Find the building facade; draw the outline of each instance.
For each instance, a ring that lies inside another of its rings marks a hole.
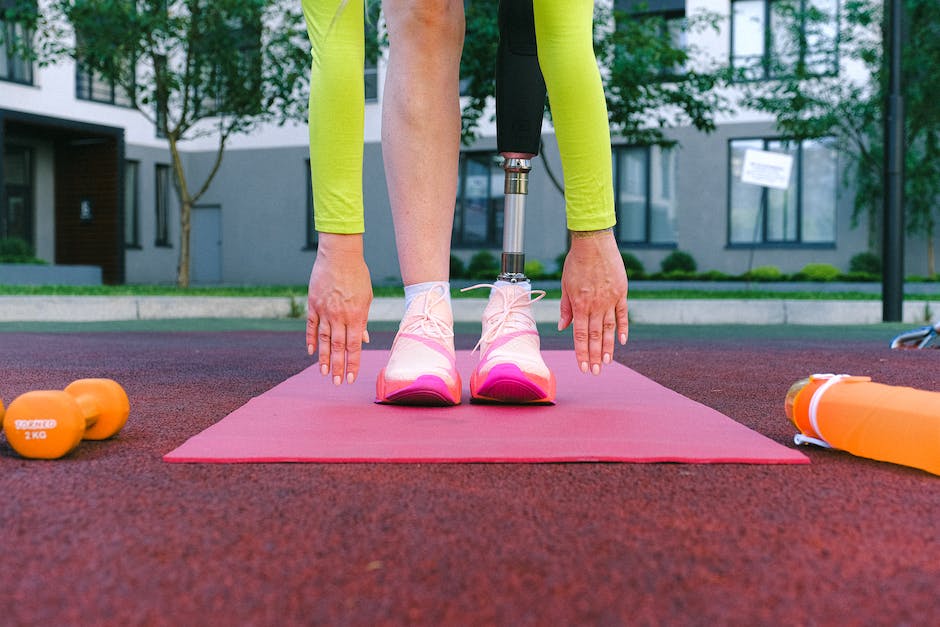
[[[18,237],[32,244],[38,257],[54,263],[100,265],[107,283],[174,283],[179,253],[179,210],[167,144],[117,89],[66,60],[44,68],[25,62],[8,49],[0,52],[0,144],[3,148],[0,197],[0,237]],[[701,270],[740,274],[753,267],[772,265],[791,273],[812,262],[830,263],[846,271],[852,256],[867,249],[869,234],[865,226],[852,227],[853,188],[844,182],[845,162],[826,137],[796,142],[780,134],[769,116],[741,109],[719,119],[716,132],[705,134],[688,127],[669,130],[675,148],[627,145],[614,136],[612,144],[620,249],[636,256],[650,272],[674,249],[691,253]],[[231,140],[214,183],[192,212],[192,284],[305,284],[316,253],[305,126],[290,125],[266,128]],[[495,155],[495,128],[487,121],[477,142],[462,149],[452,252],[465,261],[480,249],[500,253],[503,175]],[[709,10],[723,16],[718,30],[696,35],[695,46],[710,57],[760,71],[774,27],[769,7],[773,0],[654,0],[646,5],[670,20]],[[380,147],[381,93],[384,75],[382,62],[366,71],[367,92],[364,173],[367,262],[377,285],[400,282]],[[567,244],[563,198],[548,174],[563,175],[550,123],[543,124],[544,153],[533,162],[524,242],[527,256],[552,270]],[[794,157],[790,188],[781,191],[740,182],[744,152],[751,148],[786,153]],[[194,186],[212,169],[215,139],[206,137],[182,144],[184,166]],[[912,238],[906,248],[907,273],[924,274],[926,243]],[[838,10],[839,0],[805,0],[825,10]],[[16,25],[0,21],[6,32],[16,35]]]

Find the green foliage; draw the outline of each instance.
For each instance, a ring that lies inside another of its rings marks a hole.
[[[641,261],[636,256],[631,253],[622,251],[621,254],[628,278],[633,279],[641,279],[645,277],[646,273],[645,268]]]
[[[471,258],[467,267],[467,275],[469,278],[486,280],[494,280],[500,272],[500,265],[498,259],[490,252],[486,250],[481,250],[474,254]]]
[[[22,239],[16,238],[5,238],[0,240],[0,263],[15,264],[32,264],[47,263],[34,257],[34,251],[31,245]]]
[[[595,23],[595,49],[599,62],[606,70],[603,75],[611,127],[630,143],[668,145],[674,143],[666,138],[661,129],[688,125],[705,132],[713,132],[715,115],[729,110],[729,103],[718,86],[722,78],[722,68],[716,64],[706,68],[704,58],[697,58],[697,50],[692,46],[685,48],[675,47],[664,18],[660,15],[597,7]],[[684,32],[683,40],[694,40],[692,33],[719,32],[722,17],[714,13],[697,12],[687,16],[680,27]]]
[[[595,13],[595,51],[599,61],[609,69],[603,76],[611,127],[628,142],[640,144],[671,144],[660,129],[689,124],[702,131],[715,130],[714,115],[728,109],[727,100],[716,87],[722,75],[717,67],[690,71],[680,70],[695,54],[696,50],[673,47],[671,38],[665,35],[663,18],[599,7]],[[498,0],[477,0],[465,4],[466,34],[460,72],[464,87],[465,104],[462,113],[462,138],[467,145],[475,139],[489,97],[493,95],[495,88],[493,65],[498,45],[497,12]],[[700,12],[684,20],[683,29],[697,32],[718,27],[719,16]],[[655,123],[649,124],[650,115],[655,115]],[[617,28],[608,28],[616,21]]]
[[[263,124],[306,120],[309,89],[310,49],[300,3],[292,0],[91,0],[52,0],[42,4],[29,25],[35,34],[35,60],[43,66],[67,58],[78,60],[104,84],[110,84],[167,139],[180,198],[181,237],[177,282],[181,288],[189,285],[189,229],[191,207],[206,193],[219,168],[226,145],[232,135],[250,132]],[[201,181],[189,181],[177,147],[179,142],[208,135],[216,139],[215,162]],[[370,52],[374,58],[377,47],[372,45]]]
[[[745,278],[754,281],[778,281],[784,278],[782,271],[777,266],[767,265],[754,268],[745,274]]]
[[[466,266],[462,260],[453,254],[450,257],[450,272],[449,276],[452,278],[462,278],[466,276]]]
[[[774,81],[745,81],[744,73],[733,74],[744,94],[742,105],[774,115],[780,134],[797,139],[832,137],[847,162],[843,182],[854,186],[853,226],[865,222],[872,246],[878,243],[884,184],[883,147],[885,143],[883,113],[887,85],[882,30],[884,21],[883,0],[850,0],[843,3],[837,17],[826,15],[817,8],[801,13],[795,0],[779,0],[775,5],[792,17],[780,22],[791,25],[790,38],[801,50],[827,40],[844,65],[851,61],[864,67],[861,80],[845,72],[817,72],[809,60],[784,69]],[[931,247],[940,205],[940,122],[940,74],[935,69],[940,66],[940,4],[935,0],[898,0],[904,2],[906,39],[903,50],[905,129],[905,209],[907,232],[923,236]],[[839,26],[831,28],[836,18]]]
[[[863,252],[855,255],[850,259],[849,270],[852,273],[862,273],[874,275],[881,275],[882,271],[882,262],[880,256],[871,252]]]
[[[693,257],[688,253],[677,250],[672,252],[661,261],[661,270],[664,275],[677,272],[688,273],[695,273],[697,269],[697,265]]]
[[[531,259],[524,262],[524,273],[529,279],[536,280],[546,278],[546,271],[543,263],[537,259]]]
[[[838,279],[841,275],[840,270],[831,264],[821,263],[809,263],[796,275],[798,279],[821,282],[830,282]]]
[[[701,280],[714,281],[720,281],[735,280],[735,278],[727,274],[717,270],[711,270],[698,274],[696,278]]]

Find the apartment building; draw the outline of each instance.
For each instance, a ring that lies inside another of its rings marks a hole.
[[[57,264],[99,264],[108,283],[172,283],[176,277],[179,249],[179,212],[167,145],[152,124],[130,107],[127,94],[68,60],[43,68],[24,61],[8,49],[0,49],[0,143],[3,147],[0,196],[0,237],[20,237],[34,244],[37,256]],[[622,250],[636,255],[651,272],[674,249],[691,253],[701,269],[739,274],[754,266],[774,265],[790,273],[811,262],[826,262],[846,270],[851,257],[867,248],[867,228],[851,226],[852,188],[843,184],[844,161],[825,137],[797,142],[780,135],[769,116],[741,109],[719,118],[717,131],[707,135],[686,127],[669,130],[668,136],[678,142],[674,148],[629,145],[612,137],[618,237]],[[196,284],[305,284],[316,253],[305,125],[270,126],[232,139],[214,183],[192,212],[192,283]],[[500,253],[503,175],[495,155],[495,127],[487,121],[477,142],[462,149],[453,238],[453,253],[465,260],[480,249]],[[711,57],[753,69],[755,81],[774,78],[761,74],[773,28],[768,0],[649,0],[644,9],[678,21],[701,10],[722,14],[721,29],[696,35],[695,46]],[[385,66],[365,68],[367,100],[363,183],[366,207],[366,257],[376,283],[395,284],[399,279],[380,145],[381,96]],[[567,244],[563,198],[547,174],[561,175],[560,159],[550,123],[543,124],[544,152],[535,162],[530,184],[525,241],[527,258],[540,260],[551,270]],[[795,158],[789,190],[774,190],[740,182],[742,157],[749,147],[784,152]],[[214,162],[214,138],[205,137],[182,144],[184,166],[191,180],[200,182]],[[924,266],[924,242],[911,241],[907,251],[907,269]],[[819,57],[836,72],[846,71],[835,50],[819,50]],[[840,0],[806,0],[825,10],[837,11]],[[27,37],[17,24],[0,21],[8,36]],[[427,163],[414,165],[434,173],[433,149]]]

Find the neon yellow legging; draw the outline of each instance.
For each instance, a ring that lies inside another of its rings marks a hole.
[[[359,233],[365,231],[362,192],[362,173],[364,110],[363,66],[364,62],[364,11],[362,2],[352,0],[338,13],[342,0],[302,0],[312,52],[309,117],[311,170],[317,231],[334,233]],[[603,89],[592,45],[593,0],[533,0],[539,60],[548,91],[564,175],[568,229],[580,231],[605,229],[615,223],[609,126]]]

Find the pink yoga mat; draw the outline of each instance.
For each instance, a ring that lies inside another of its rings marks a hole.
[[[252,400],[164,457],[166,462],[577,462],[583,461],[801,464],[810,462],[802,453],[772,441],[712,409],[680,395],[617,363],[606,366],[601,376],[585,375],[578,371],[573,353],[566,351],[544,351],[543,356],[557,376],[557,398],[554,406],[507,406],[470,404],[465,382],[464,403],[457,407],[437,408],[379,405],[374,403],[374,379],[388,358],[385,351],[364,351],[358,383],[336,387],[314,365]],[[478,357],[460,351],[457,364],[466,381]]]

